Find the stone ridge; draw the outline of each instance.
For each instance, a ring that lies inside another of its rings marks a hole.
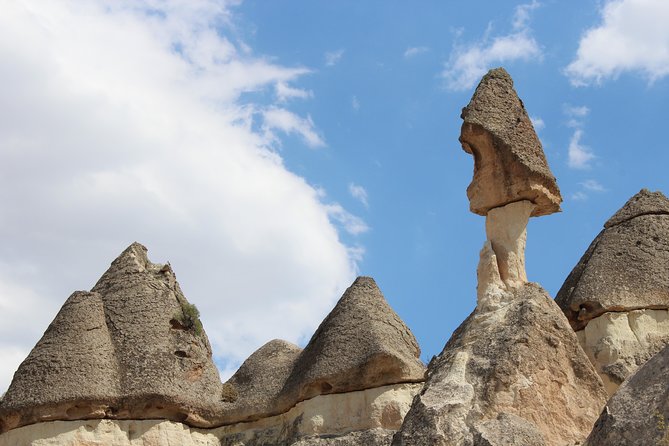
[[[667,200],[660,192],[653,193],[643,190],[632,198],[608,221],[607,225],[593,241],[571,272],[558,292],[556,300],[575,330],[581,330],[594,318],[611,311],[627,311],[641,309],[669,309],[669,214],[662,213]]]
[[[144,419],[155,418],[179,421],[193,426],[210,427],[221,412],[221,385],[219,375],[211,357],[211,348],[197,317],[193,315],[169,265],[152,264],[147,258],[146,247],[134,242],[116,259],[90,292],[77,292],[70,297],[36,346],[19,368],[0,406],[0,431],[51,419],[66,420],[101,418],[124,419]]]
[[[548,166],[542,147],[523,104],[513,87],[513,80],[503,68],[498,68],[489,71],[480,82],[470,102],[462,111],[463,122],[460,139],[463,149],[475,157],[474,179],[467,190],[471,211],[483,216],[492,208],[501,206],[517,201],[528,200],[537,205],[531,216],[545,215],[560,211],[561,195],[555,179]]]
[[[669,199],[660,191],[652,192],[644,188],[628,200],[623,207],[616,212],[603,226],[607,229],[641,215],[669,215]]]
[[[430,362],[425,386],[416,398],[393,442],[393,446],[481,446],[490,444],[516,446],[538,445],[555,446],[579,444],[585,439],[606,401],[607,394],[594,368],[585,355],[562,313],[547,293],[536,284],[530,283],[510,291],[512,295],[505,305],[489,312],[478,308],[456,329],[440,355]]]

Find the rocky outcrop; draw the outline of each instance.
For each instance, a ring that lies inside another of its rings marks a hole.
[[[490,209],[518,201],[526,200],[536,204],[531,216],[545,215],[559,211],[562,198],[555,179],[548,166],[542,147],[523,104],[513,87],[513,80],[503,68],[498,68],[489,71],[480,82],[469,104],[463,109],[461,117],[464,121],[461,130],[460,141],[464,150],[473,155],[475,164],[473,181],[466,190],[470,203],[470,211],[480,215],[486,215]]]
[[[666,347],[642,366],[621,385],[615,394],[611,397],[586,442],[586,446],[610,446],[664,445],[669,444],[669,383],[666,378],[669,374],[669,347]]]
[[[305,349],[281,340],[271,341],[252,354],[228,381],[222,385],[211,357],[211,348],[198,317],[197,309],[186,301],[169,266],[150,263],[144,246],[134,243],[120,255],[90,292],[76,292],[69,298],[29,357],[23,362],[0,406],[0,444],[82,444],[88,441],[103,444],[207,444],[246,446],[278,444],[350,444],[363,438],[382,444],[399,428],[415,394],[422,388],[425,370],[415,338],[386,301],[372,278],[358,277],[323,322]]]
[[[502,68],[489,71],[480,83],[470,103],[463,111],[464,122],[460,139],[465,150],[475,156],[474,180],[467,190],[472,212],[486,216],[486,240],[480,254],[476,309],[453,334],[441,354],[430,362],[425,387],[416,398],[400,429],[393,439],[393,446],[425,445],[444,446],[559,446],[579,444],[588,434],[606,399],[606,393],[600,380],[559,308],[540,286],[527,282],[525,263],[526,226],[530,217],[558,211],[561,198],[554,178],[548,168],[541,146],[521,101],[516,95],[511,78]]]
[[[119,256],[90,292],[77,292],[70,297],[26,360],[19,367],[0,407],[0,432],[45,420],[70,420],[96,418],[139,419],[158,418],[185,422],[194,426],[210,426],[220,412],[220,378],[211,358],[211,348],[197,316],[183,295],[169,266],[149,263],[144,246],[134,243]]]
[[[416,398],[393,442],[393,446],[423,445],[448,446],[519,445],[573,445],[585,439],[605,403],[607,395],[597,374],[580,347],[564,316],[547,293],[537,285],[530,283],[514,290],[505,305],[491,311],[476,309],[454,333],[441,354],[429,363],[425,388]]]
[[[617,212],[607,222],[568,277],[558,293],[556,300],[577,332],[586,352],[595,365],[611,394],[633,371],[661,349],[669,339],[669,324],[667,320],[669,305],[669,200],[660,192],[651,192],[645,189],[634,196]]]

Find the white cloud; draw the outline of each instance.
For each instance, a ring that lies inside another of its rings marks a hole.
[[[545,123],[542,118],[534,116],[530,116],[530,119],[536,131],[538,132],[544,129],[545,127]]]
[[[321,147],[325,146],[325,142],[316,131],[311,117],[302,118],[291,112],[285,109],[276,107],[270,107],[262,112],[264,122],[262,126],[271,139],[276,139],[272,133],[272,129],[277,129],[287,134],[295,133],[301,136],[307,145],[313,148]]]
[[[577,191],[571,195],[572,200],[579,201],[583,201],[587,200],[588,196],[588,195],[581,191]]]
[[[665,0],[607,0],[601,10],[601,24],[590,29],[581,38],[576,57],[567,67],[565,71],[573,85],[580,86],[601,82],[609,78],[615,78],[623,72],[639,72],[651,82],[669,75],[669,2]]]
[[[589,179],[579,184],[586,190],[593,192],[605,192],[606,190],[603,185],[602,185],[597,181],[593,179]]]
[[[579,118],[584,118],[589,114],[590,110],[587,106],[575,106],[568,104],[563,104],[563,110],[566,115],[570,117]]]
[[[347,232],[352,235],[358,235],[366,232],[370,229],[363,220],[347,211],[339,204],[332,204],[327,206],[328,212],[331,217],[342,225]]]
[[[425,53],[429,51],[429,48],[424,46],[420,46],[418,47],[410,47],[406,49],[403,55],[406,59]]]
[[[581,144],[581,139],[584,132],[580,129],[576,129],[571,137],[568,149],[568,163],[569,167],[577,169],[586,169],[590,168],[590,163],[595,157],[590,148]]]
[[[358,96],[353,96],[351,101],[351,105],[354,110],[357,111],[360,109],[360,103],[357,97]]]
[[[542,58],[542,51],[534,38],[528,25],[531,11],[538,7],[539,3],[535,1],[528,4],[523,4],[516,7],[512,23],[512,33],[491,37],[491,25],[480,41],[464,45],[456,43],[442,74],[448,88],[452,90],[464,90],[473,87],[488,70],[493,66],[518,60],[529,61]]]
[[[362,203],[366,207],[368,207],[368,195],[366,189],[362,186],[358,185],[354,183],[349,183],[349,191],[350,195]]]
[[[242,93],[293,85],[310,70],[279,65],[224,37],[231,17],[227,6],[216,1],[110,2],[50,2],[46,1],[3,2],[0,26],[0,282],[0,351],[3,361],[0,390],[6,386],[14,365],[32,347],[72,290],[90,289],[112,260],[135,239],[147,245],[153,262],[170,261],[188,298],[200,308],[218,363],[228,371],[265,342],[277,336],[296,343],[307,339],[341,292],[353,279],[360,250],[342,244],[335,224],[342,224],[353,234],[364,232],[366,224],[335,203],[324,203],[322,194],[302,178],[286,170],[279,155],[271,149],[273,135],[254,131],[253,116],[264,115],[270,127],[299,134],[312,146],[324,144],[310,121],[279,107],[240,102]],[[150,15],[147,4],[160,13]]]
[[[325,62],[326,66],[333,66],[337,64],[341,59],[343,57],[344,51],[345,50],[341,49],[336,51],[331,52],[327,52],[325,55]]]
[[[275,88],[277,99],[281,102],[285,102],[291,99],[297,98],[300,99],[307,99],[313,97],[313,92],[309,90],[305,90],[291,87],[287,83],[283,82],[276,82]]]

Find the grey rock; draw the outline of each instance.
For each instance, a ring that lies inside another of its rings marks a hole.
[[[669,374],[669,347],[665,347],[662,351],[648,361],[623,383],[607,403],[586,442],[586,446],[611,446],[664,445],[669,444],[669,382],[667,378]]]
[[[339,436],[324,436],[303,438],[291,444],[293,446],[381,446],[390,446],[394,431],[382,429],[372,429],[363,431],[353,432],[348,434]]]
[[[280,396],[280,404],[289,401],[298,402],[318,395],[347,392],[406,382],[420,382],[424,380],[425,366],[419,359],[420,350],[415,337],[399,317],[390,307],[373,279],[369,277],[358,277],[346,291],[335,307],[321,324],[297,360]]]
[[[282,406],[278,404],[279,397],[288,378],[294,367],[296,361],[302,351],[299,347],[286,341],[280,340],[273,340],[264,345],[250,356],[237,371],[223,386],[228,392],[225,411],[226,417],[226,424],[254,420],[285,412],[295,405],[298,401],[288,401]]]
[[[428,367],[428,376],[423,391],[416,396],[399,432],[394,436],[393,445],[474,446],[486,441],[492,444],[527,445],[522,438],[534,438],[534,433],[539,432],[547,446],[574,444],[585,439],[607,398],[602,382],[581,348],[565,317],[547,293],[536,284],[529,283],[512,291],[513,295],[505,306],[491,311],[475,310],[454,333],[440,355],[432,360]],[[504,413],[516,416],[512,418],[498,417]],[[512,438],[504,436],[507,431]]]
[[[660,192],[652,193],[644,189],[633,197],[605,224],[605,228],[595,239],[569,275],[557,295],[556,301],[566,315],[575,330],[583,329],[591,319],[611,311],[628,311],[638,309],[669,309],[669,215],[667,211],[669,200]]]
[[[480,215],[486,215],[490,209],[506,205],[513,202],[528,200],[537,205],[531,216],[545,215],[560,211],[561,195],[555,179],[548,166],[542,146],[526,111],[513,86],[513,80],[503,68],[497,68],[489,71],[480,82],[469,104],[463,109],[461,117],[464,121],[461,130],[460,141],[464,150],[474,156],[474,178],[467,190],[471,211]]]
[[[211,348],[199,320],[182,293],[170,266],[150,263],[144,246],[134,242],[116,259],[94,287],[91,293],[75,293],[68,300],[49,328],[17,372],[0,409],[1,431],[45,420],[71,420],[93,418],[132,419],[168,419],[199,427],[210,427],[220,422],[221,408],[221,385],[219,375],[211,357]]]
[[[531,446],[543,446],[546,444],[542,435],[533,424],[515,415],[506,413],[500,413],[496,419],[481,423],[475,427],[474,442],[474,446],[512,446],[516,445]]]

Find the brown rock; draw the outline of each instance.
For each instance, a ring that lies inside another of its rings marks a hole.
[[[644,189],[633,197],[605,224],[605,228],[595,239],[569,275],[557,295],[556,301],[565,313],[575,330],[583,329],[588,321],[609,311],[626,311],[646,308],[669,309],[669,212],[669,200],[659,192],[652,193]]]
[[[464,150],[474,156],[475,163],[473,180],[467,190],[471,211],[480,215],[486,215],[490,209],[518,201],[527,200],[535,204],[532,216],[545,215],[560,211],[561,195],[555,179],[548,166],[542,147],[523,104],[513,87],[513,80],[503,68],[497,68],[489,71],[482,79],[467,107],[463,109],[461,117],[464,121],[461,130],[460,141]]]
[[[145,247],[135,242],[115,260],[90,293],[74,293],[66,303],[43,337],[20,367],[0,408],[2,431],[23,425],[51,419],[70,420],[94,418],[133,419],[163,419],[180,421],[193,426],[207,427],[216,423],[221,411],[221,385],[217,370],[211,358],[211,348],[194,309],[186,300],[169,265],[152,264],[148,260]]]
[[[297,360],[294,368],[287,380],[281,397],[282,401],[301,401],[317,395],[347,392],[406,382],[420,382],[424,380],[425,367],[419,358],[420,349],[412,333],[395,312],[391,309],[372,278],[359,276],[346,291],[335,307],[321,324]]]
[[[298,401],[288,401],[283,405],[278,404],[279,398],[284,386],[294,367],[296,361],[302,351],[298,346],[282,340],[273,340],[264,345],[250,356],[230,379],[224,384],[224,388],[230,389],[231,393],[228,399],[225,410],[225,418],[226,424],[259,419],[285,412],[295,405]]]
[[[545,291],[535,284],[530,283],[510,291],[514,297],[505,299],[506,304],[489,311],[477,308],[454,333],[441,354],[429,363],[427,380],[423,390],[416,398],[400,430],[394,438],[393,445],[474,446],[490,444],[525,446],[529,445],[564,446],[584,440],[605,403],[607,395],[599,378],[581,348],[565,317]]]
[[[584,349],[602,377],[609,393],[613,394],[625,378],[656,353],[669,341],[669,233],[669,200],[660,192],[653,192],[643,189],[633,197],[605,223],[605,228],[595,239],[568,277],[558,293],[556,300],[577,333]]]
[[[667,379],[669,375],[669,347],[665,347],[662,351],[648,361],[623,383],[607,403],[586,442],[586,446],[610,446],[664,445],[669,444],[669,383]]]

